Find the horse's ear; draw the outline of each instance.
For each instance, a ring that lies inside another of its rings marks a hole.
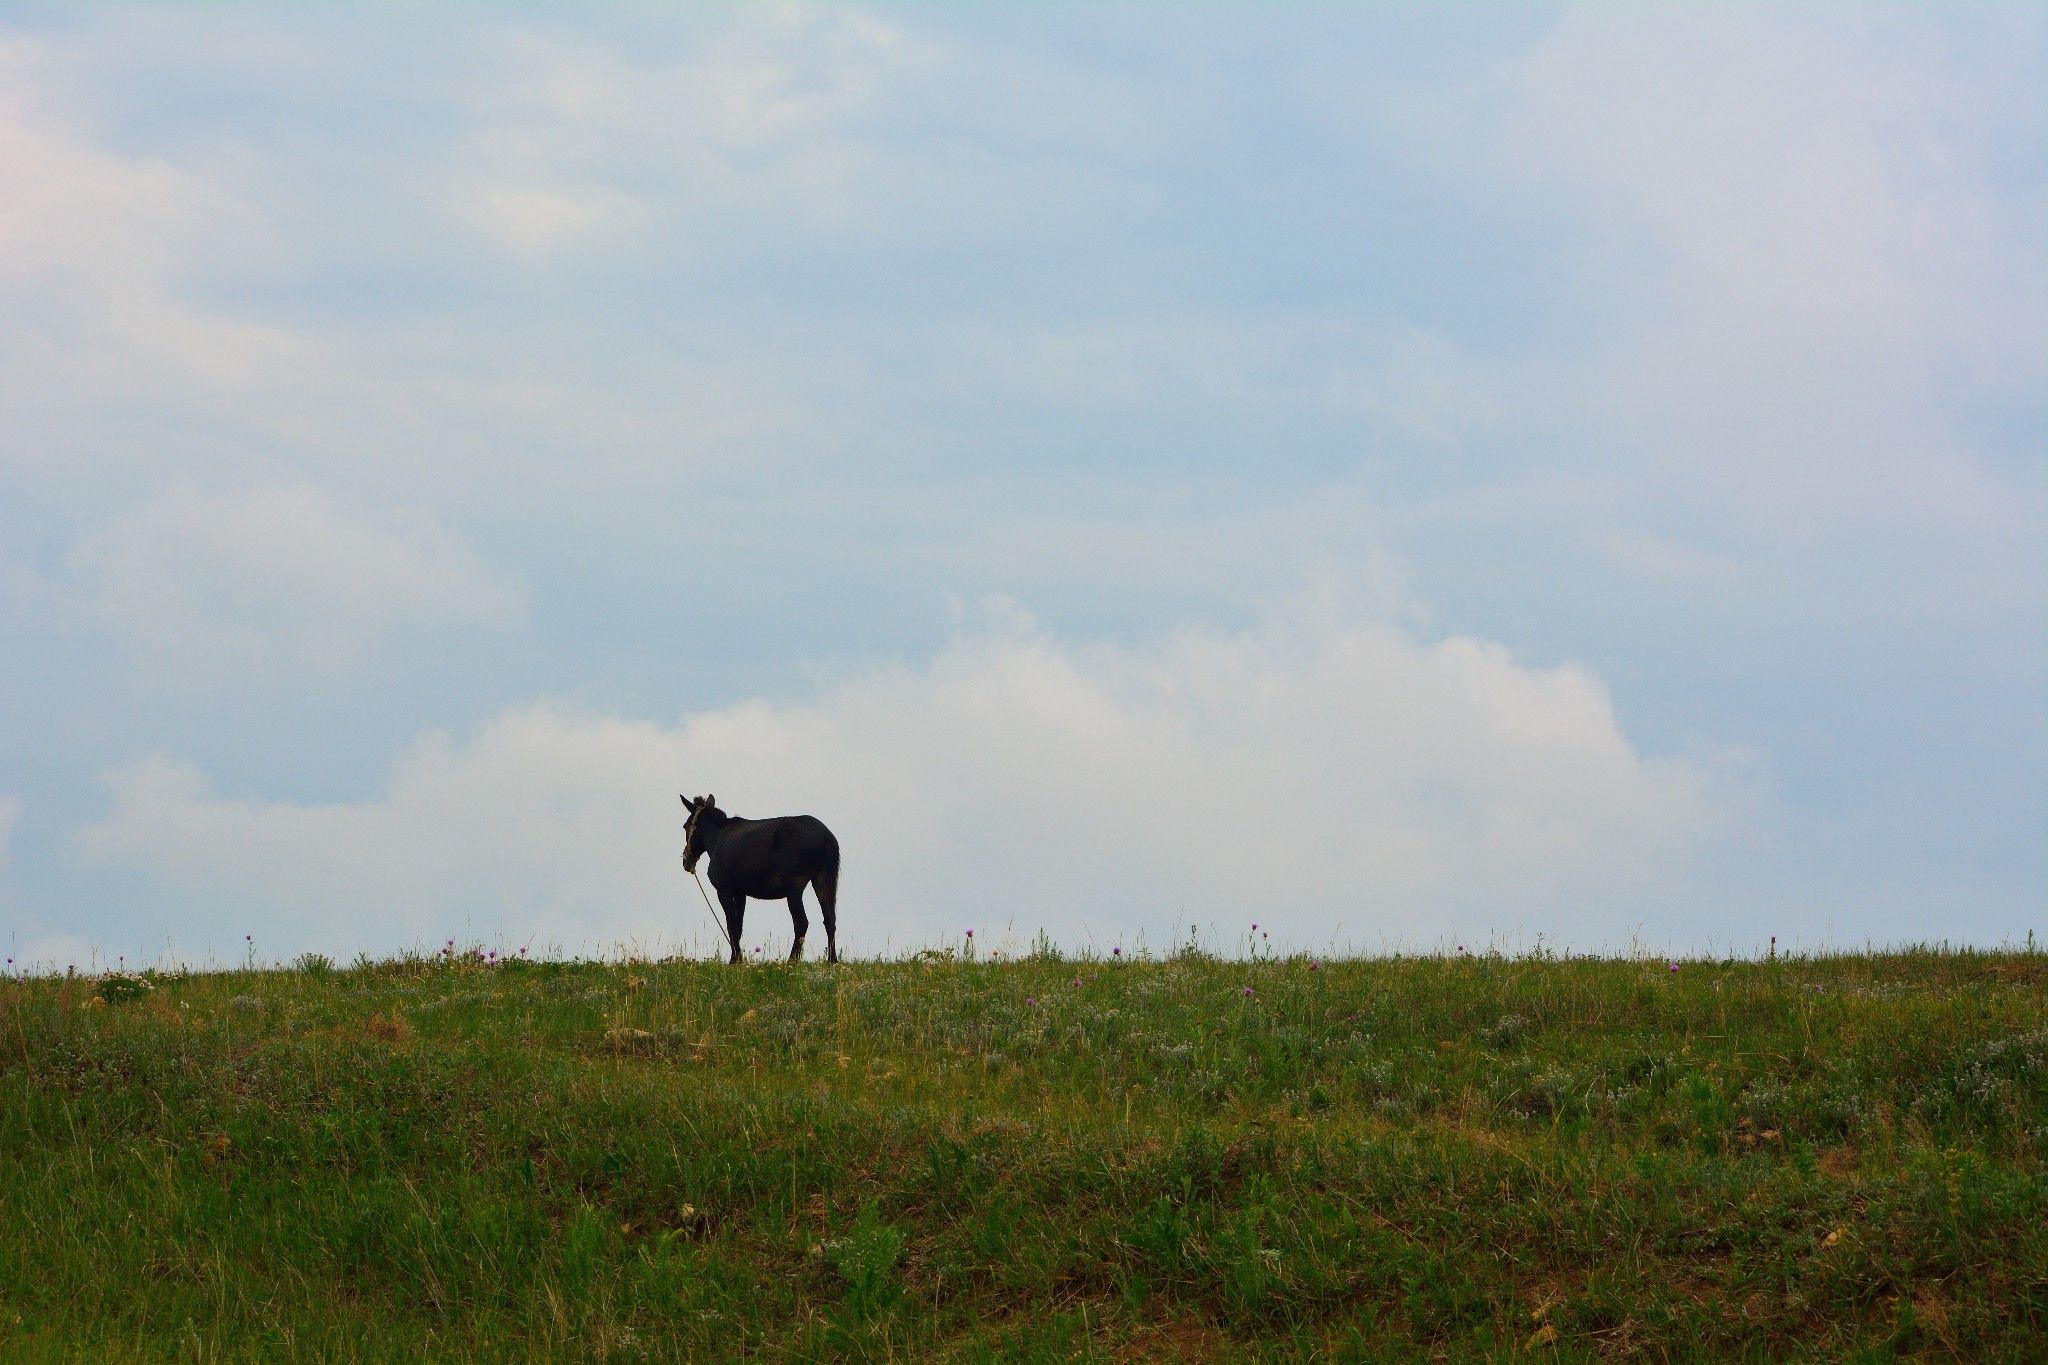
[[[707,795],[704,799],[702,804],[706,808],[714,807],[716,803],[715,796]]]
[[[679,796],[679,798],[686,807],[694,810],[696,804],[693,799],[685,795]]]

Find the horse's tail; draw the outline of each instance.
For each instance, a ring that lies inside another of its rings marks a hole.
[[[819,868],[812,882],[826,931],[828,961],[836,963],[838,959],[836,947],[836,899],[840,866],[840,848],[836,838],[827,828],[824,832],[823,845]]]

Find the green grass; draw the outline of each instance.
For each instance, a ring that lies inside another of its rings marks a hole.
[[[0,982],[0,1359],[915,1359],[2048,1358],[2048,960],[2036,955],[1915,952],[1756,963],[1417,957],[1351,961],[930,961],[803,966],[406,962],[185,976],[111,1004],[84,978]]]

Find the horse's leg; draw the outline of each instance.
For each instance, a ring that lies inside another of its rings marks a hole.
[[[786,899],[792,916],[793,932],[793,941],[789,956],[789,961],[796,962],[801,960],[808,927],[808,921],[803,903],[802,888],[800,885],[796,892]]]
[[[741,960],[740,940],[742,932],[746,898],[744,894],[719,889],[719,900],[725,912],[726,926],[730,951],[729,964],[738,964]]]

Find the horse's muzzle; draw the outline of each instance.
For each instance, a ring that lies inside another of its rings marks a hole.
[[[702,854],[690,854],[686,853],[683,860],[686,872],[692,875],[696,873],[696,866]]]

